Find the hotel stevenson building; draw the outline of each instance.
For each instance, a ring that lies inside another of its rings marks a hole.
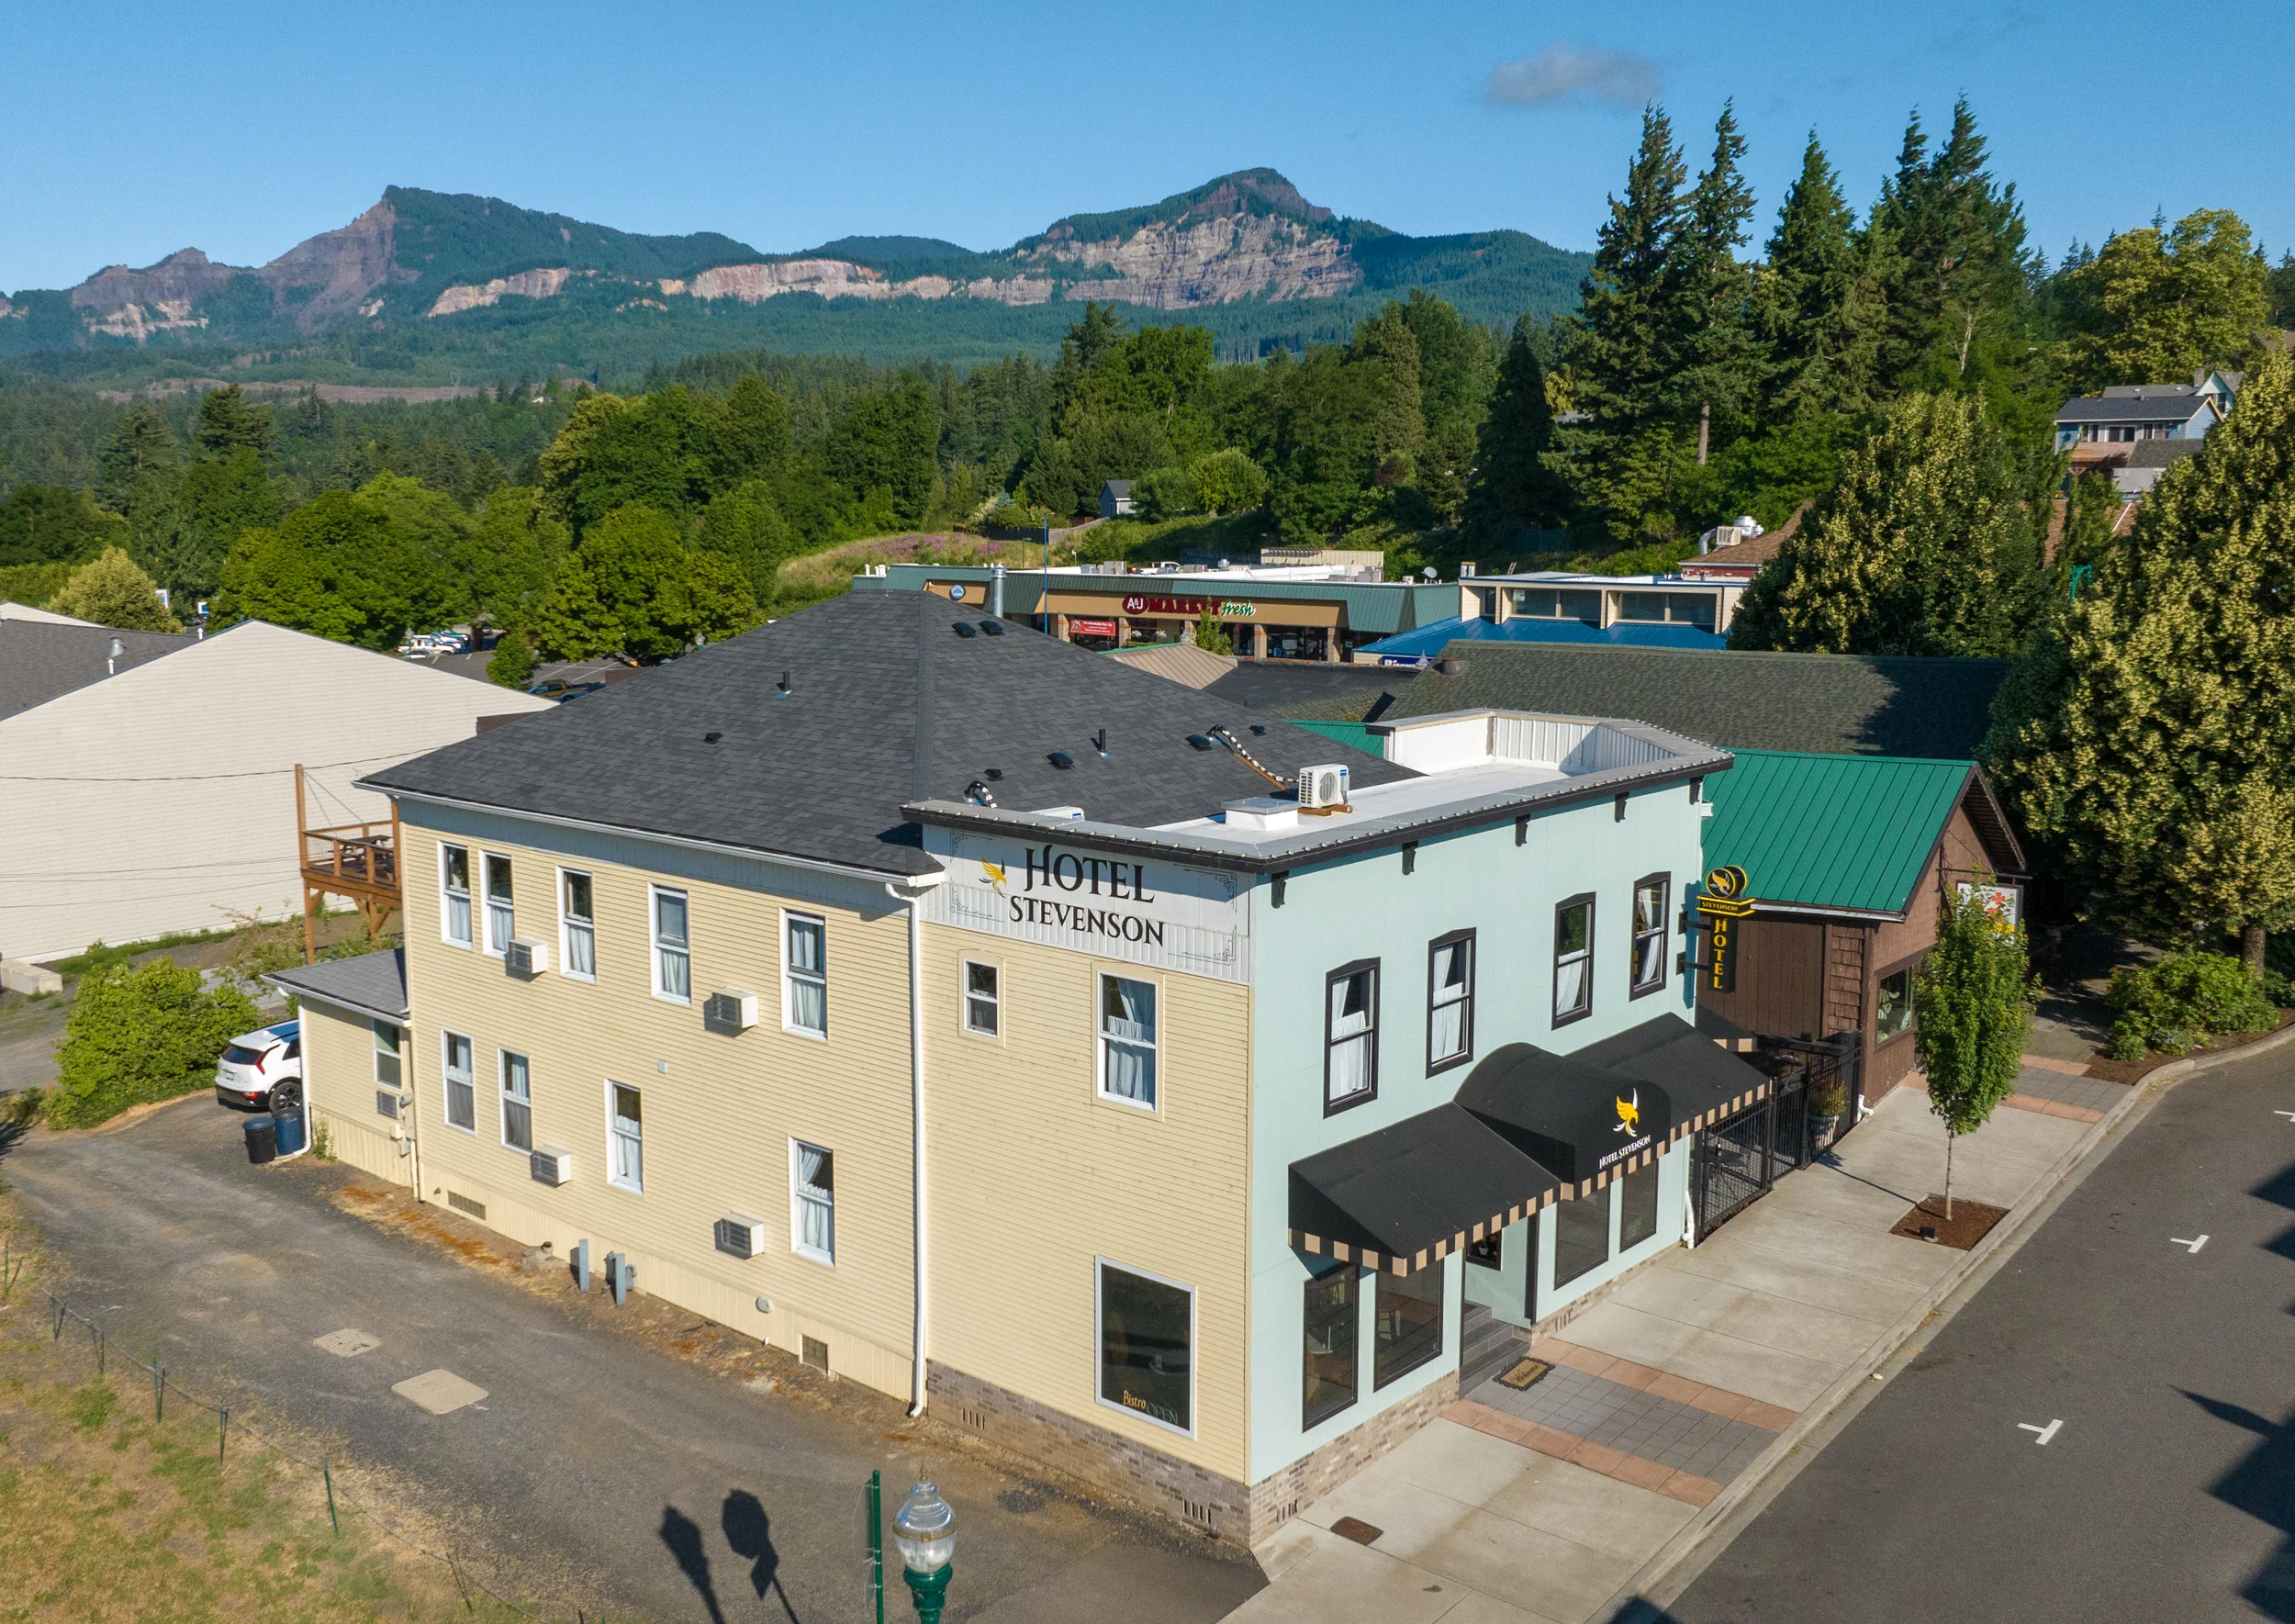
[[[1467,1340],[1543,1321],[1684,1235],[1688,1139],[1763,1081],[1695,1032],[1683,903],[1699,871],[1703,779],[1730,767],[1727,754],[1631,723],[1490,711],[1412,719],[1375,757],[922,592],[852,593],[594,696],[375,774],[404,827],[406,949],[282,976],[303,988],[311,1103],[345,1156],[522,1241],[621,1254],[646,1291],[1233,1540],[1254,1541],[1453,1398]]]

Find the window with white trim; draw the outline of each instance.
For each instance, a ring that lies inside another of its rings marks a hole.
[[[1192,1288],[1101,1260],[1095,1260],[1099,1356],[1098,1400],[1185,1434],[1192,1434],[1194,1295]]]
[[[655,995],[681,1002],[690,1002],[690,950],[688,896],[684,890],[654,887],[651,898]]]
[[[375,1019],[372,1024],[374,1041],[374,1067],[375,1081],[378,1087],[397,1091],[402,1089],[401,1028],[395,1024]]]
[[[472,945],[472,909],[468,854],[464,846],[441,844],[440,852],[442,902],[442,936],[446,942],[466,947]]]
[[[486,952],[496,957],[503,957],[516,931],[510,858],[486,853],[482,860],[486,896]]]
[[[825,1148],[792,1139],[790,1143],[791,1215],[791,1249],[801,1256],[833,1266],[834,1262],[834,1176],[833,1153]]]
[[[609,1151],[609,1182],[634,1193],[643,1193],[643,1127],[641,1090],[616,1083],[609,1083],[610,1136]]]
[[[504,1050],[499,1055],[500,1116],[502,1143],[508,1148],[530,1153],[533,1147],[532,1126],[531,1071],[528,1057]]]
[[[1593,957],[1595,899],[1591,893],[1583,893],[1559,904],[1556,911],[1552,1022],[1557,1025],[1583,1018],[1591,1014],[1593,992]]]
[[[966,960],[962,964],[964,996],[963,1030],[974,1035],[994,1037],[1001,1034],[1001,982],[999,966],[990,963]]]
[[[595,931],[592,879],[588,872],[561,869],[560,879],[561,919],[564,936],[561,958],[565,975],[579,979],[595,980]]]
[[[1472,1048],[1473,963],[1476,934],[1464,930],[1435,940],[1429,946],[1427,1068],[1430,1075],[1470,1059]]]
[[[1378,1049],[1378,961],[1365,960],[1345,966],[1327,976],[1326,1114],[1371,1100],[1376,1096]]]
[[[450,1032],[442,1033],[445,1120],[450,1126],[475,1133],[475,1081],[473,1064],[474,1045],[468,1036]]]
[[[1156,1106],[1158,1081],[1158,988],[1154,982],[1103,973],[1100,977],[1099,1094],[1148,1110]]]
[[[825,923],[820,916],[784,913],[784,1022],[788,1029],[811,1036],[826,1036]]]

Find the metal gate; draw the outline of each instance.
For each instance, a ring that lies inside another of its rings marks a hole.
[[[1779,1174],[1808,1166],[1830,1147],[1820,1119],[1811,1110],[1811,1099],[1835,1083],[1843,1084],[1849,1106],[1832,1137],[1853,1126],[1858,1100],[1860,1042],[1853,1033],[1822,1042],[1763,1037],[1752,1059],[1771,1079],[1771,1090],[1763,1101],[1700,1133],[1693,1157],[1689,1184],[1697,1237],[1701,1238],[1773,1188]]]

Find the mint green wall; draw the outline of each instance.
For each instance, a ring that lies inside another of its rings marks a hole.
[[[1655,1234],[1622,1255],[1618,1249],[1619,1213],[1615,1182],[1594,1198],[1609,1203],[1609,1255],[1606,1262],[1572,1281],[1563,1291],[1554,1288],[1555,1234],[1550,1209],[1537,1220],[1509,1226],[1501,1235],[1501,1268],[1465,1268],[1467,1299],[1489,1308],[1497,1318],[1527,1328],[1535,1322],[1524,1313],[1526,1272],[1537,1270],[1536,1318],[1542,1319],[1659,1252],[1682,1241],[1685,1231],[1690,1148],[1686,1140],[1660,1158],[1658,1210]]]
[[[1686,886],[1700,874],[1700,820],[1685,784],[1634,794],[1622,822],[1607,798],[1535,817],[1520,847],[1510,817],[1490,829],[1421,843],[1414,873],[1405,876],[1398,849],[1292,875],[1280,910],[1263,880],[1253,892],[1254,995],[1249,1413],[1251,1481],[1258,1481],[1457,1368],[1456,1315],[1465,1264],[1450,1262],[1444,1356],[1379,1392],[1371,1392],[1367,1305],[1359,1401],[1312,1431],[1302,1431],[1304,1290],[1310,1274],[1288,1240],[1289,1165],[1450,1100],[1472,1064],[1426,1075],[1427,944],[1454,930],[1477,930],[1473,1058],[1519,1040],[1564,1053],[1665,1013],[1695,1015],[1688,977],[1675,973],[1663,991],[1629,1001],[1630,889],[1653,871],[1671,874],[1668,965],[1684,946],[1673,926]],[[1327,971],[1371,957],[1382,960],[1378,1096],[1330,1118],[1323,1114],[1323,1002]],[[1596,894],[1595,998],[1592,1016],[1555,1030],[1551,1025],[1553,910],[1563,899],[1588,890]],[[1683,1170],[1674,1170],[1671,1219],[1662,1204],[1661,1235],[1680,1236]]]

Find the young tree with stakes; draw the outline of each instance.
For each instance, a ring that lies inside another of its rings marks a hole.
[[[1943,1219],[1952,1221],[1952,1151],[1958,1137],[1977,1131],[2011,1092],[2021,1066],[2026,1027],[2033,1006],[2024,932],[2003,924],[1986,904],[1984,888],[1990,877],[1983,875],[1965,895],[1947,897],[1937,940],[1913,980],[1917,1051],[1927,1071],[1931,1109],[1944,1123],[1948,1134]]]

